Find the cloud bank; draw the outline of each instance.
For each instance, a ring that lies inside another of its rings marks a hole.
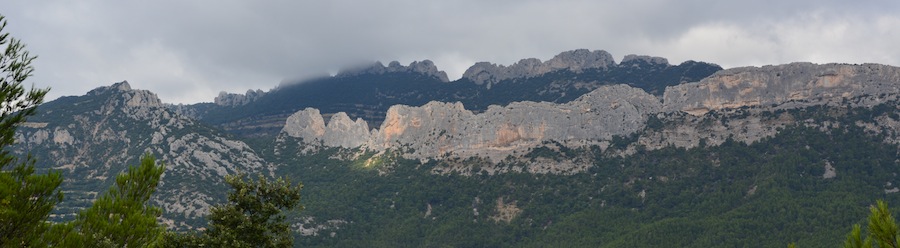
[[[29,51],[40,56],[35,62],[36,73],[31,81],[38,87],[52,87],[48,100],[64,95],[80,95],[93,88],[127,79],[133,87],[155,91],[164,102],[179,103],[210,102],[220,91],[243,92],[249,89],[271,89],[283,81],[320,75],[366,61],[399,61],[404,64],[428,58],[455,80],[474,62],[485,61],[509,65],[523,58],[534,57],[545,60],[560,52],[580,48],[607,50],[619,59],[627,54],[640,54],[666,57],[673,63],[689,60],[707,61],[728,67],[789,63],[793,61],[900,64],[900,6],[899,1],[742,1],[564,1],[537,0],[515,1],[423,1],[401,0],[371,1],[245,1],[231,0],[209,1],[123,1],[95,0],[77,1],[50,0],[46,1],[3,1],[0,6],[9,23],[6,30],[27,43]]]

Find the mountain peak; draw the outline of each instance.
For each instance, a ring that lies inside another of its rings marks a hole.
[[[96,95],[101,94],[112,91],[131,91],[132,89],[130,85],[127,81],[123,81],[115,83],[109,86],[104,86],[98,87],[88,92],[88,95]]]
[[[630,64],[635,67],[638,62],[647,63],[653,65],[660,65],[671,66],[666,58],[643,55],[628,54],[630,55],[626,55],[620,63],[620,65],[626,65]]]
[[[434,77],[444,82],[449,82],[446,72],[440,71],[432,61],[428,60],[421,61],[414,61],[409,64],[409,66],[403,66],[397,61],[390,62],[386,68],[379,60],[373,63],[368,65],[348,68],[341,71],[335,77],[345,77],[372,74],[378,75],[386,73],[401,72],[409,72],[422,74]]]
[[[543,74],[559,70],[570,70],[576,72],[580,72],[586,69],[605,68],[612,67],[616,65],[612,55],[603,50],[591,51],[587,49],[578,49],[560,53],[551,59],[544,62],[535,58],[522,59],[516,63],[509,66],[498,65],[487,62],[478,62],[464,72],[463,77],[480,85],[485,84],[489,87],[494,84],[507,79],[539,76]]]
[[[162,107],[163,105],[161,101],[155,93],[145,90],[134,90],[126,80],[121,82],[115,83],[109,86],[98,87],[88,92],[87,96],[95,96],[107,94],[113,94],[124,102],[126,106],[139,107]]]

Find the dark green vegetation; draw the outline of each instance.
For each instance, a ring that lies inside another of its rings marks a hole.
[[[852,230],[845,241],[844,248],[873,248],[877,247],[886,248],[895,248],[900,247],[900,230],[893,215],[887,205],[884,201],[878,200],[875,206],[870,207],[870,214],[868,218],[868,232],[870,233],[863,238],[862,229],[859,224],[854,225]]]
[[[653,151],[643,151],[625,158],[609,157],[595,148],[564,150],[559,153],[537,148],[528,156],[565,157],[569,154],[595,154],[597,162],[589,171],[573,175],[539,175],[516,173],[489,176],[431,175],[429,168],[442,165],[439,161],[422,164],[389,156],[376,157],[375,163],[366,164],[369,154],[357,161],[344,162],[327,159],[334,150],[307,157],[283,160],[282,174],[304,181],[304,216],[313,216],[317,221],[340,220],[339,229],[322,230],[318,236],[300,237],[297,241],[304,245],[347,247],[395,246],[432,247],[506,246],[525,247],[782,247],[793,241],[800,247],[832,247],[841,244],[851,224],[863,222],[869,205],[879,198],[896,205],[900,202],[900,193],[886,193],[899,184],[898,146],[883,144],[883,135],[868,133],[852,124],[842,128],[825,131],[803,126],[790,126],[775,136],[749,145],[729,140],[719,146],[685,149],[672,147]],[[787,111],[797,119],[830,120],[849,125],[858,119],[897,113],[895,102],[871,109],[849,109],[836,118],[834,108],[811,108]],[[508,213],[515,212],[511,205],[522,211],[508,222],[497,216],[502,208]],[[823,178],[826,162],[836,167],[837,177]],[[378,175],[379,163],[392,163],[389,174]]]
[[[299,210],[303,208],[299,203],[302,184],[292,185],[289,180],[282,178],[270,181],[260,174],[257,180],[247,179],[245,174],[226,176],[226,182],[233,188],[228,197],[228,203],[213,207],[208,217],[209,225],[206,231],[199,235],[187,233],[169,233],[166,245],[172,247],[291,247],[294,243],[293,236],[283,210]]]
[[[35,160],[30,157],[18,158],[10,153],[8,147],[15,143],[15,129],[36,111],[36,106],[42,103],[47,89],[32,89],[26,91],[22,84],[35,71],[30,64],[36,57],[29,54],[22,42],[3,32],[6,25],[5,17],[0,14],[0,46],[6,47],[0,57],[0,246],[7,244],[28,244],[40,239],[42,234],[51,227],[44,222],[56,203],[62,200],[63,194],[56,189],[62,182],[61,173],[55,172],[44,174],[35,174]]]
[[[477,112],[483,111],[490,105],[504,105],[517,101],[541,101],[561,103],[568,102],[603,85],[624,84],[643,89],[652,94],[661,95],[666,87],[686,82],[696,82],[723,68],[716,65],[692,61],[673,66],[649,63],[637,60],[606,69],[589,69],[578,73],[567,70],[560,70],[535,77],[504,80],[487,89],[485,85],[478,85],[465,79],[445,83],[436,78],[416,73],[393,73],[330,77],[283,85],[250,104],[234,107],[224,107],[211,104],[199,104],[193,106],[202,115],[201,122],[221,127],[233,133],[243,136],[275,135],[288,116],[307,107],[317,108],[324,114],[345,112],[352,118],[362,118],[369,122],[370,127],[377,127],[382,122],[389,107],[398,104],[417,106],[424,105],[430,101],[461,102],[470,110]]]
[[[149,206],[148,202],[151,196],[156,190],[162,174],[165,170],[165,166],[156,164],[156,159],[149,155],[141,157],[141,164],[137,167],[132,166],[125,172],[118,175],[113,186],[101,196],[88,208],[80,212],[74,221],[61,223],[54,223],[50,232],[39,240],[54,246],[71,247],[87,246],[92,247],[136,247],[143,246],[156,247],[163,244],[165,228],[156,222],[161,212],[158,207]]]

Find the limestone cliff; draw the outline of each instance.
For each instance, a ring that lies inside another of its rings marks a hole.
[[[360,120],[353,122],[339,112],[326,127],[318,110],[308,109],[291,116],[282,133],[311,141],[327,141],[326,137],[343,136],[321,144],[328,147],[358,148],[377,151],[394,150],[402,152],[405,157],[418,160],[484,158],[495,164],[523,155],[535,148],[555,142],[567,147],[597,146],[606,150],[616,137],[636,137],[627,147],[616,154],[627,155],[638,149],[657,149],[668,146],[685,147],[720,144],[729,138],[749,143],[774,135],[782,128],[801,121],[790,115],[764,117],[760,114],[766,111],[802,108],[826,104],[846,103],[855,106],[867,107],[900,97],[900,68],[875,64],[855,65],[795,63],[785,65],[728,69],[698,82],[668,87],[662,100],[639,89],[623,85],[603,86],[571,102],[560,104],[541,102],[515,102],[505,106],[491,106],[483,113],[472,113],[460,103],[431,102],[420,107],[396,105],[389,109],[381,126],[369,132],[364,131],[365,123]],[[513,169],[537,172],[568,173],[583,170],[586,162],[558,161],[547,164],[531,161],[527,168]],[[629,55],[622,63],[667,66],[668,62],[661,58]],[[870,129],[893,131],[900,127],[888,127],[892,121],[883,120]],[[668,124],[647,129],[649,118]],[[725,115],[706,115],[710,111],[726,111]],[[828,123],[806,123],[816,127],[829,127]],[[536,171],[535,166],[545,167]]]
[[[282,132],[291,137],[298,138],[309,144],[309,149],[303,150],[302,153],[313,151],[316,145],[321,145],[329,147],[356,148],[365,144],[370,135],[368,125],[364,120],[360,119],[353,121],[343,112],[338,113],[332,116],[327,125],[326,125],[323,117],[317,109],[307,108],[288,117]]]
[[[610,139],[615,135],[627,135],[642,129],[647,114],[658,112],[661,106],[656,98],[638,89],[620,85],[603,87],[572,102],[565,104],[518,102],[503,107],[493,106],[483,113],[477,114],[465,110],[461,104],[456,104],[433,102],[421,107],[395,106],[389,110],[385,121],[370,147],[377,149],[385,149],[406,146],[415,148],[408,156],[416,158],[466,157],[486,157],[497,163],[515,151],[523,152],[547,140],[577,140],[587,142]]]
[[[711,110],[731,109],[745,107],[781,105],[791,103],[800,104],[794,107],[826,104],[850,98],[869,95],[900,94],[900,69],[890,66],[874,64],[855,65],[839,64],[818,65],[810,63],[793,63],[785,65],[735,68],[721,71],[699,82],[667,87],[664,95],[665,111],[682,111],[696,115],[701,115]]]
[[[367,133],[365,121],[351,122],[342,112],[335,115],[326,127],[317,109],[307,109],[290,116],[283,130],[283,134],[300,139],[309,144],[348,148],[360,147],[376,150],[408,150],[406,157],[416,159],[484,157],[496,163],[515,153],[524,153],[546,141],[569,141],[581,144],[589,144],[631,134],[643,129],[648,115],[659,112],[662,106],[657,98],[639,89],[623,85],[605,86],[574,101],[566,104],[557,104],[542,102],[519,102],[504,106],[493,106],[479,115],[465,109],[461,103],[432,102],[420,107],[397,105],[389,109],[385,120],[379,129]]]

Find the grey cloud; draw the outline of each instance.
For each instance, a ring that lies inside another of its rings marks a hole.
[[[900,54],[893,46],[900,42],[900,2],[884,0],[863,3],[847,1],[653,1],[508,1],[423,1],[401,0],[375,1],[243,1],[233,0],[211,1],[56,1],[3,1],[0,6],[10,23],[8,30],[29,44],[29,49],[39,55],[34,82],[39,86],[52,86],[51,96],[82,94],[91,88],[126,79],[135,87],[152,90],[167,102],[188,102],[211,101],[219,91],[243,92],[249,89],[270,89],[283,80],[320,75],[362,61],[399,61],[405,65],[414,60],[431,59],[454,80],[469,66],[478,60],[510,65],[522,58],[533,57],[545,60],[562,51],[583,48],[608,50],[619,60],[626,54],[643,54],[666,57],[674,64],[688,59],[708,61],[726,66],[759,65],[803,60],[817,62],[875,62],[899,65]]]

